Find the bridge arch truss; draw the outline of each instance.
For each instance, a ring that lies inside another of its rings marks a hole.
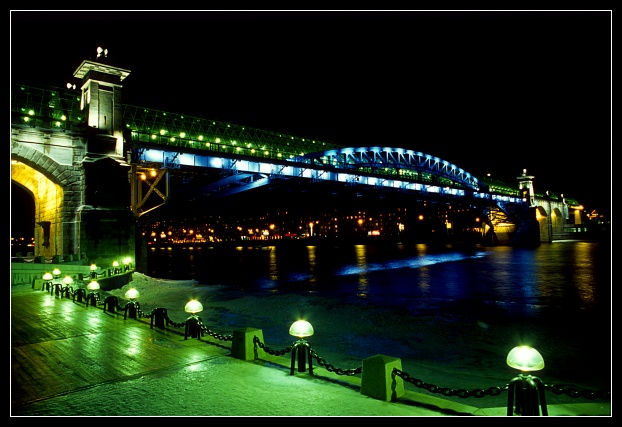
[[[334,167],[341,170],[347,170],[372,174],[377,173],[394,175],[400,178],[424,182],[433,182],[443,185],[449,185],[479,191],[479,184],[477,178],[457,166],[439,158],[424,153],[402,148],[382,147],[350,147],[311,153],[298,157],[294,160],[315,165]]]

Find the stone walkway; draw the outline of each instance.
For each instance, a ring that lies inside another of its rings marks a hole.
[[[15,285],[11,291],[12,336],[11,416],[473,416],[506,416],[506,408],[477,408],[421,393],[408,391],[395,402],[382,401],[360,393],[361,378],[356,376],[341,376],[315,365],[311,376],[308,371],[290,375],[290,357],[265,355],[255,361],[245,361],[231,357],[231,342],[218,340],[208,335],[200,339],[184,338],[184,330],[152,328],[148,319],[124,319],[124,313],[104,312],[102,306],[94,306],[60,297],[27,285]],[[611,416],[610,402],[581,403],[548,406],[549,415]]]

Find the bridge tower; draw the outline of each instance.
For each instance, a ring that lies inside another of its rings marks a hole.
[[[12,181],[27,190],[33,197],[35,204],[35,217],[33,223],[35,242],[34,253],[36,263],[51,258],[53,262],[81,260],[105,268],[112,267],[112,262],[135,257],[135,220],[130,207],[130,167],[124,156],[125,144],[129,137],[124,130],[121,100],[122,81],[129,75],[130,71],[108,64],[105,50],[99,50],[97,60],[84,60],[74,73],[74,77],[82,80],[78,92],[72,84],[66,89],[39,89],[17,84],[13,85],[11,173]]]
[[[535,194],[533,186],[533,182],[534,176],[527,175],[527,170],[523,169],[522,175],[516,178],[519,180],[519,188],[521,192],[522,196],[524,200],[529,202],[529,206],[535,206]]]
[[[105,267],[111,265],[114,260],[121,261],[120,257],[126,256],[135,257],[134,237],[135,231],[134,218],[129,206],[130,194],[130,166],[126,161],[124,149],[125,142],[121,98],[122,81],[129,75],[131,71],[108,64],[107,49],[97,48],[97,61],[84,60],[74,73],[74,77],[81,79],[81,93],[80,108],[85,112],[86,132],[86,154],[81,162],[84,172],[84,204],[78,208],[77,216],[80,224],[80,237],[81,248],[89,257],[92,262]]]
[[[519,181],[519,188],[523,202],[522,206],[516,206],[516,213],[517,226],[515,240],[515,244],[531,246],[538,246],[541,242],[539,224],[537,217],[536,196],[533,185],[534,176],[527,175],[527,170],[523,169],[522,174],[517,178]]]
[[[129,75],[131,71],[106,64],[107,50],[98,49],[99,61],[84,60],[74,73],[74,77],[82,79],[80,109],[86,112],[86,123],[94,138],[89,138],[88,153],[93,160],[103,156],[123,158],[123,131],[121,97],[122,81]]]

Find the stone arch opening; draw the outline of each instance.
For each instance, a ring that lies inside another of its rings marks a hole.
[[[35,203],[33,195],[30,191],[17,182],[11,181],[11,188],[10,200],[11,208],[11,256],[14,257],[20,255],[26,256],[30,253],[34,254],[34,231]]]
[[[564,230],[565,219],[564,218],[563,213],[558,207],[554,207],[552,210],[551,217],[552,228],[553,232],[563,232]]]
[[[61,217],[64,197],[64,191],[62,187],[40,171],[15,158],[11,161],[11,180],[33,195],[35,205],[33,226],[34,232],[34,255],[51,257],[62,252],[63,242]]]

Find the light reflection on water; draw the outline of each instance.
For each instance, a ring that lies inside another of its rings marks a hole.
[[[313,340],[314,348],[333,365],[344,368],[355,368],[363,358],[376,354],[386,354],[401,358],[404,369],[427,383],[445,387],[470,389],[504,385],[516,374],[504,363],[508,350],[519,344],[534,345],[547,361],[541,377],[554,384],[575,384],[592,389],[610,389],[611,369],[611,253],[609,243],[585,242],[556,242],[535,248],[496,247],[461,250],[450,247],[438,248],[422,245],[346,245],[239,247],[173,247],[169,249],[151,249],[148,255],[149,276],[170,279],[195,279],[203,286],[213,286],[216,305],[231,301],[237,308],[211,314],[216,325],[226,316],[226,326],[260,326],[271,347],[280,348],[290,343],[290,336],[283,331],[281,319],[309,318],[316,330]],[[455,400],[469,405],[504,406],[507,395],[481,400]],[[570,403],[568,397],[548,394],[548,402]],[[585,362],[589,360],[589,369],[576,369]]]
[[[449,247],[437,248],[422,244],[315,246],[294,245],[224,248],[191,246],[152,248],[148,255],[150,276],[172,279],[195,279],[204,285],[221,285],[247,293],[312,293],[316,295],[345,298],[351,302],[368,301],[376,304],[399,305],[415,312],[463,301],[466,307],[471,301],[502,308],[506,312],[535,317],[541,310],[556,309],[571,310],[607,306],[610,301],[610,250],[603,244],[592,242],[555,242],[535,248],[494,247],[460,250]]]
[[[364,272],[366,270],[367,262],[366,249],[365,245],[355,245],[355,250],[356,262],[357,268]],[[368,292],[368,286],[367,275],[364,273],[358,275],[358,286],[356,296],[362,298],[367,296]]]

